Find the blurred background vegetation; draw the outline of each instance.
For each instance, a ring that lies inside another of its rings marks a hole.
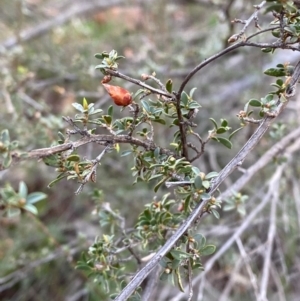
[[[120,64],[120,71],[138,79],[142,73],[154,73],[164,83],[171,77],[176,88],[192,68],[201,61],[226,47],[228,38],[243,26],[229,22],[234,18],[247,19],[253,11],[253,6],[257,1],[229,0],[185,1],[155,0],[151,1],[123,0],[116,1],[90,0],[83,1],[65,0],[0,0],[0,129],[9,129],[12,140],[18,140],[20,149],[27,151],[37,148],[48,147],[57,139],[57,132],[66,129],[61,116],[75,115],[71,103],[81,102],[84,97],[98,108],[107,109],[112,103],[100,84],[101,74],[93,69],[98,62],[94,57],[95,53],[114,49],[127,58]],[[102,202],[109,202],[111,207],[121,213],[126,219],[126,227],[133,226],[142,207],[151,201],[155,195],[149,186],[144,184],[132,185],[130,157],[121,158],[113,153],[103,160],[96,183],[85,188],[81,196],[75,196],[76,183],[61,181],[55,188],[47,189],[47,185],[56,175],[53,168],[46,166],[43,162],[27,161],[0,172],[0,184],[2,188],[9,182],[16,190],[21,180],[27,184],[29,192],[42,191],[48,195],[47,199],[37,204],[39,212],[38,218],[26,213],[12,219],[0,214],[0,300],[106,300],[107,296],[101,287],[74,268],[81,252],[88,249],[95,237],[103,232],[95,209]],[[205,133],[211,126],[209,116],[215,119],[226,118],[234,129],[240,127],[236,116],[250,98],[261,98],[270,90],[270,79],[261,72],[273,64],[296,61],[297,54],[287,51],[276,51],[274,55],[264,54],[258,49],[247,48],[227,55],[209,65],[189,82],[188,90],[196,86],[195,98],[202,106],[197,118],[199,133]],[[298,282],[300,276],[299,231],[298,217],[293,195],[289,193],[289,183],[287,179],[277,222],[276,252],[274,256],[274,273],[270,282],[270,300],[297,300],[296,296],[300,294]],[[208,146],[206,154],[195,163],[203,172],[220,171],[247,140],[255,129],[256,125],[250,125],[236,136],[233,152],[213,142]],[[207,277],[206,286],[207,300],[218,300],[231,278],[239,253],[237,247],[232,247],[213,267]],[[201,225],[200,232],[206,235],[208,241],[220,247],[243,220],[243,216],[235,211],[221,214],[220,221],[208,216]],[[261,142],[259,148],[252,152],[244,167],[249,166],[273,144],[287,132],[299,124],[299,104],[290,105],[280,118],[285,127],[271,128],[272,138],[268,133]],[[260,214],[241,238],[247,250],[254,250],[265,242],[267,233],[268,215]],[[229,300],[254,300],[248,275],[243,268],[235,272],[234,284],[228,296]],[[276,168],[270,165],[262,171],[245,190],[245,194],[254,195]],[[259,275],[262,267],[262,254],[258,251],[251,257],[253,270]],[[94,158],[101,150],[96,146],[89,145],[79,151],[88,158]],[[157,292],[156,300],[166,300],[177,293],[177,288],[166,285],[167,295]],[[138,87],[114,78],[115,83],[135,92]],[[163,145],[173,133],[172,129],[161,134],[159,144]],[[223,185],[227,188],[240,176],[237,171]],[[299,161],[295,161],[292,172],[295,178],[299,178]],[[259,196],[254,203],[246,202],[245,207],[247,213],[259,202]],[[263,14],[260,19],[261,26],[271,21]],[[255,32],[254,26],[248,31]]]

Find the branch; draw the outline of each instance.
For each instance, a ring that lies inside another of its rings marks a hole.
[[[246,22],[245,20],[245,24],[243,28],[239,33],[232,36],[227,40],[230,42],[234,42],[236,41],[244,35],[246,30],[254,19],[256,24],[258,19],[257,14],[258,16],[258,11],[265,5],[266,1],[262,1],[262,3],[254,6],[256,10],[250,17]],[[257,24],[256,25],[257,27]]]
[[[266,300],[268,282],[269,280],[270,266],[274,240],[276,232],[276,213],[277,203],[279,199],[279,194],[280,180],[286,164],[279,166],[275,174],[277,180],[272,183],[271,187],[273,191],[273,195],[271,203],[270,218],[270,222],[269,226],[268,237],[266,246],[266,250],[263,251],[265,255],[262,275],[261,280],[261,285],[260,289],[259,300],[262,301]]]
[[[117,135],[119,136],[111,135],[90,135],[77,141],[65,143],[65,144],[55,146],[47,148],[37,149],[21,154],[16,152],[12,154],[12,164],[17,163],[23,160],[30,159],[40,159],[63,152],[68,150],[75,149],[83,145],[90,143],[97,143],[103,145],[119,143],[125,143],[142,147],[147,150],[154,150],[158,147],[152,142],[143,141],[128,135]],[[160,153],[170,155],[176,157],[175,153],[168,149],[160,148]]]
[[[171,94],[159,89],[157,89],[151,86],[144,83],[143,81],[139,80],[133,78],[123,74],[118,71],[113,70],[109,69],[105,69],[105,72],[113,76],[124,79],[125,80],[131,82],[148,90],[152,92],[153,93],[160,95],[165,96],[169,98],[173,98],[175,97]]]

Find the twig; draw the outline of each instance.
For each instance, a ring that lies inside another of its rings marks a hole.
[[[293,177],[292,180],[292,189],[295,202],[295,205],[298,217],[298,227],[299,227],[298,231],[300,232],[300,191],[299,184],[297,179]]]
[[[188,283],[189,289],[188,300],[186,301],[192,301],[193,295],[193,273],[191,263],[191,261],[188,257]],[[190,247],[190,241],[188,240],[186,248],[187,253],[189,253],[191,252]]]
[[[84,137],[78,141],[70,142],[55,146],[47,148],[37,149],[30,151],[26,153],[20,153],[16,152],[12,153],[13,164],[17,163],[24,160],[31,159],[40,159],[45,158],[49,156],[64,152],[72,149],[76,149],[81,146],[85,145],[89,143],[96,143],[102,145],[112,144],[119,143],[124,143],[138,146],[142,147],[147,150],[154,150],[158,147],[154,143],[144,140],[140,140],[136,138],[132,137],[128,135],[92,135],[92,134],[87,137]],[[160,153],[170,155],[177,157],[175,153],[168,149],[164,148],[160,148]]]
[[[26,94],[22,92],[20,92],[17,94],[20,99],[30,105],[35,109],[39,111],[44,111],[44,106],[37,102],[32,98]]]
[[[121,72],[109,69],[105,69],[106,72],[111,75],[116,77],[121,78],[127,81],[131,82],[148,90],[155,94],[164,96],[168,98],[173,99],[174,97],[173,95],[169,93],[159,89],[157,89],[151,86],[144,83],[143,81],[133,78],[121,73]]]
[[[271,184],[270,187],[272,190],[273,197],[271,203],[270,220],[267,243],[267,247],[264,253],[265,254],[262,275],[261,280],[261,284],[259,297],[259,301],[267,301],[267,290],[270,270],[271,258],[276,230],[276,212],[277,204],[279,197],[279,186],[280,188],[279,182],[284,169],[287,164],[283,164],[278,167],[274,175],[274,180]]]
[[[265,5],[266,1],[262,1],[261,4],[255,6],[256,11],[247,19],[243,28],[239,33],[231,36],[228,40],[230,42],[234,42],[236,41],[244,35],[246,30],[254,19],[256,25],[257,25],[257,21],[258,17],[257,18],[258,12],[264,5]]]
[[[94,182],[96,181],[97,167],[105,153],[110,149],[111,149],[112,145],[108,144],[104,149],[96,158],[96,159],[90,161],[90,162],[92,165],[89,171],[81,182],[79,187],[78,188],[75,193],[77,195],[81,192],[85,184],[91,180]]]
[[[233,269],[230,271],[229,280],[228,280],[224,289],[221,295],[218,299],[218,301],[228,301],[229,299],[228,297],[231,291],[235,284],[235,280],[236,276],[239,272],[242,266],[242,259],[241,257],[237,259]]]
[[[285,298],[284,288],[281,279],[280,275],[278,275],[278,272],[275,267],[274,264],[271,263],[270,268],[270,272],[273,279],[277,287],[278,291],[278,300],[281,301],[287,301],[286,296]]]
[[[248,275],[249,275],[250,281],[252,285],[256,299],[257,301],[259,296],[258,292],[258,288],[257,279],[251,268],[250,264],[249,263],[250,259],[246,252],[240,237],[239,236],[236,240],[236,242],[240,252],[245,264]]]
[[[176,110],[179,124],[180,136],[181,141],[182,145],[182,154],[181,152],[182,157],[185,157],[188,161],[188,150],[187,145],[186,130],[186,126],[185,126],[183,117],[181,109],[181,93],[176,93]]]

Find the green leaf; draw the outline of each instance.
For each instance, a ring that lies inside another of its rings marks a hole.
[[[171,250],[170,252],[175,259],[180,260],[185,259],[190,257],[190,254],[187,253],[183,251],[179,250]]]
[[[172,93],[173,85],[173,83],[171,79],[168,79],[167,83],[166,81],[166,90],[170,93]]]
[[[232,143],[227,139],[222,137],[218,137],[219,142],[225,146],[230,149],[232,148]]]
[[[82,113],[84,112],[84,109],[82,105],[78,103],[72,103],[72,105],[74,108]]]
[[[132,150],[126,150],[121,153],[121,157],[127,156],[131,154],[132,152]]]
[[[214,172],[216,171],[212,172],[211,172],[205,175],[205,179],[208,180],[214,178],[218,176],[218,172]]]
[[[156,122],[164,125],[166,124],[166,121],[163,119],[159,118],[151,119],[154,121],[152,122]]]
[[[272,35],[277,38],[279,38],[281,34],[280,30],[278,29],[272,31]]]
[[[227,129],[223,127],[219,127],[216,131],[217,134],[223,134],[223,133],[227,132]]]
[[[160,153],[160,147],[156,147],[154,151],[154,157],[157,159],[159,159]]]
[[[34,205],[30,204],[27,204],[23,206],[23,209],[27,211],[32,213],[32,214],[36,215],[38,214],[38,210],[37,209]]]
[[[193,171],[195,175],[199,175],[200,173],[200,171],[198,167],[193,166],[192,168],[192,172]]]
[[[112,104],[108,109],[108,114],[111,118],[112,117],[114,108],[113,108]]]
[[[2,131],[1,134],[1,142],[6,145],[9,144],[10,140],[10,138],[9,131],[6,129]]]
[[[164,177],[160,182],[156,184],[154,188],[154,192],[157,192],[160,187],[168,178],[166,177]]]
[[[19,184],[19,189],[18,193],[22,198],[26,199],[28,192],[28,190],[26,185],[22,180]]]
[[[254,107],[261,107],[262,105],[261,101],[260,101],[256,99],[250,99],[248,103],[250,103],[248,104]]]
[[[230,211],[235,209],[236,207],[235,203],[231,203],[233,204],[225,204],[223,208],[223,211]]]
[[[191,89],[189,94],[190,98],[192,98],[194,93],[195,92],[197,88],[195,87]]]
[[[39,192],[34,192],[32,193],[27,196],[26,203],[31,204],[33,204],[42,200],[48,197],[47,196],[45,193]]]
[[[61,174],[55,179],[49,183],[47,187],[50,188],[55,184],[67,176],[67,174],[63,173]]]
[[[100,69],[102,71],[101,69],[103,69],[104,72],[104,69],[110,67],[106,64],[102,63],[103,64],[100,64],[96,66],[95,65],[95,69]]]
[[[275,49],[268,47],[266,48],[262,48],[261,51],[265,53],[269,53],[273,51]]]
[[[101,113],[104,111],[101,109],[95,109],[91,112],[89,112],[89,113],[90,116]]]
[[[220,215],[218,211],[214,209],[211,209],[211,213],[215,216],[215,218],[219,219],[220,217]]]
[[[214,125],[215,129],[219,129],[218,128],[217,122],[212,118],[209,118],[209,119]]]
[[[93,268],[85,264],[79,264],[77,265],[76,265],[75,269],[86,271],[91,271],[92,269]]]
[[[279,77],[284,76],[285,76],[285,72],[284,69],[270,68],[266,70],[265,69],[264,74],[265,74],[269,76]]]
[[[150,106],[147,101],[143,99],[141,102],[144,109],[148,112],[150,112]]]
[[[154,179],[156,179],[164,175],[162,174],[156,174],[152,176],[151,176],[148,181],[150,181]]]
[[[194,109],[201,108],[201,105],[195,101],[193,101],[189,103],[188,106],[189,109]]]
[[[212,245],[207,245],[202,249],[200,251],[202,256],[205,256],[210,255],[214,253],[216,249],[216,246]]]
[[[187,106],[188,104],[188,96],[186,92],[184,90],[181,95],[181,101],[184,106]]]
[[[208,181],[203,181],[202,184],[203,187],[207,189],[210,187],[210,182]]]
[[[239,128],[234,131],[229,135],[228,139],[231,140],[234,135],[239,131],[245,127],[241,127]]]
[[[221,119],[221,126],[223,127],[227,127],[228,125],[228,121],[225,119]]]
[[[175,271],[175,274],[179,289],[182,291],[180,292],[184,292],[184,288],[182,282],[180,272],[178,267]]]
[[[58,134],[59,139],[62,141],[63,144],[65,142],[65,138],[63,134],[59,131]]]
[[[194,185],[196,189],[200,189],[203,188],[202,185],[202,180],[200,176],[198,174],[195,178],[194,183]]]
[[[59,167],[60,166],[59,159],[57,155],[51,155],[49,156],[48,156],[44,158],[43,159],[44,163],[49,166],[55,167]]]
[[[79,155],[75,154],[71,154],[71,155],[67,157],[67,161],[79,162],[80,160],[80,159]]]
[[[206,243],[206,238],[200,233],[198,233],[194,235],[193,238],[197,241],[198,245],[199,250],[200,249],[204,247]]]
[[[99,53],[96,53],[94,56],[95,58],[103,60],[101,59],[105,59],[104,58],[103,54]]]
[[[112,120],[112,117],[109,115],[103,115],[103,118],[106,123],[110,125]]]

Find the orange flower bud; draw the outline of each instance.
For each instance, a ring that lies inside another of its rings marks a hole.
[[[102,80],[101,83],[104,84],[102,83],[107,83],[111,81],[112,78],[111,75],[105,75]]]
[[[144,81],[149,79],[149,75],[145,74],[142,74],[141,77],[143,81],[144,79]]]
[[[117,106],[127,106],[132,103],[132,97],[129,91],[121,87],[117,86],[113,86],[108,84],[102,83],[104,87],[113,100],[114,102]]]

